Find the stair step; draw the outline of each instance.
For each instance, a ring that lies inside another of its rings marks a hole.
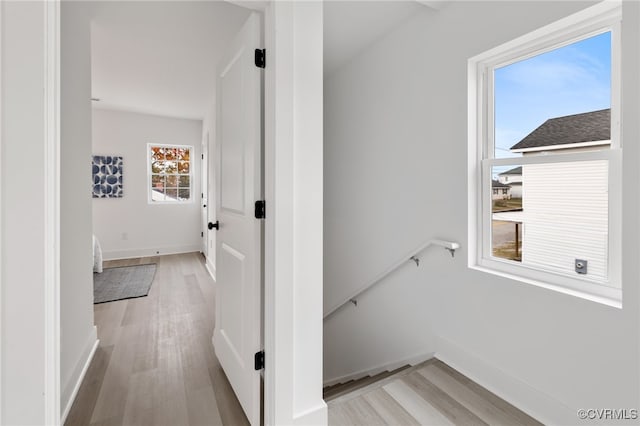
[[[323,398],[325,401],[329,401],[364,387],[398,373],[410,367],[408,364],[391,371],[384,371],[373,376],[366,376],[356,380],[351,380],[344,383],[341,383],[330,386],[323,389]]]

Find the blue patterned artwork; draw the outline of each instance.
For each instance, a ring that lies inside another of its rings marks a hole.
[[[123,157],[119,156],[93,156],[92,161],[92,190],[93,198],[118,198],[123,197]]]

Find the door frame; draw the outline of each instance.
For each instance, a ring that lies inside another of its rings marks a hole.
[[[209,166],[209,145],[210,135],[209,131],[206,131],[201,146],[200,178],[201,184],[200,214],[201,218],[201,247],[206,261],[208,260],[209,252],[209,239],[207,225],[209,221],[209,209],[210,205],[209,200],[209,187],[208,182]],[[207,198],[203,196],[207,194]]]
[[[46,66],[44,95],[46,176],[47,194],[45,202],[45,273],[44,282],[45,302],[44,306],[45,314],[45,370],[44,384],[45,400],[45,421],[49,424],[58,424],[61,420],[60,348],[60,151],[60,19],[60,0],[45,2],[45,62]]]
[[[52,1],[43,3],[44,13],[45,39],[44,54],[45,60],[43,100],[45,129],[44,144],[46,187],[46,198],[44,202],[45,228],[44,243],[45,248],[44,283],[44,315],[45,319],[44,330],[44,360],[45,364],[44,375],[44,419],[47,424],[59,424],[61,414],[60,359],[60,206],[60,161],[59,157],[60,143],[60,1]]]
[[[323,6],[321,1],[299,1],[283,2],[274,0],[264,9],[266,60],[264,92],[265,160],[264,175],[266,207],[265,230],[264,344],[265,348],[264,421],[266,425],[327,425],[327,407],[322,397],[323,347],[323,132]]]
[[[266,201],[265,239],[264,334],[266,368],[264,372],[264,424],[308,424],[327,425],[326,405],[322,399],[322,303],[322,257],[304,258],[294,254],[294,243],[301,239],[311,241],[322,254],[322,213],[315,210],[310,218],[301,210],[294,213],[294,202],[300,203],[299,192],[293,192],[293,178],[296,170],[304,170],[306,159],[294,157],[294,130],[298,130],[297,138],[307,136],[315,147],[322,146],[321,136],[299,134],[312,117],[313,125],[322,124],[322,103],[319,109],[302,104],[307,122],[293,115],[294,93],[300,93],[302,97],[308,88],[322,92],[322,7],[320,2],[292,2],[227,0],[238,5],[262,12],[264,20],[263,34],[267,55],[264,102],[265,149],[264,180]],[[60,425],[60,260],[59,230],[60,222],[59,152],[60,146],[60,0],[42,1],[45,30],[43,50],[47,63],[43,101],[47,134],[43,135],[48,190],[44,214],[46,214],[44,299],[46,323],[42,325],[45,339],[44,416],[47,425]],[[305,281],[293,273],[299,262],[321,272],[312,281]],[[314,49],[307,50],[301,45],[295,50],[293,41],[296,35],[313,36]],[[312,182],[304,182],[303,192],[322,196],[322,184],[317,182],[317,172]],[[321,64],[309,80],[301,67],[306,57],[312,57],[314,66]],[[295,360],[304,360],[305,377],[295,378]],[[292,333],[294,322],[299,329],[312,332],[303,339]],[[289,220],[295,218],[305,219],[305,228],[295,227]],[[295,309],[301,298],[304,305],[313,307],[305,312]],[[315,23],[310,28],[305,21]],[[293,69],[297,63],[299,71]]]

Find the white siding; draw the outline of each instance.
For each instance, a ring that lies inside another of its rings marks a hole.
[[[604,160],[573,163],[537,164],[523,166],[523,200],[524,222],[523,254],[522,263],[529,266],[553,270],[563,273],[576,276],[574,264],[575,259],[588,260],[588,273],[585,278],[605,283],[607,276],[608,217],[608,162]]]
[[[510,193],[512,198],[522,198],[522,185],[511,185],[510,188],[511,188],[511,192]],[[522,177],[520,176],[519,176],[520,178]]]
[[[499,175],[498,177],[498,181],[504,184],[509,184],[517,182],[522,182],[522,175],[516,174],[511,174],[507,175]]]

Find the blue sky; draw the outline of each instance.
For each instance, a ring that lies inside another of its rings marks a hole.
[[[549,118],[609,108],[611,95],[611,36],[607,32],[495,70],[495,116],[496,158],[517,156],[509,152],[509,148],[514,145]]]

